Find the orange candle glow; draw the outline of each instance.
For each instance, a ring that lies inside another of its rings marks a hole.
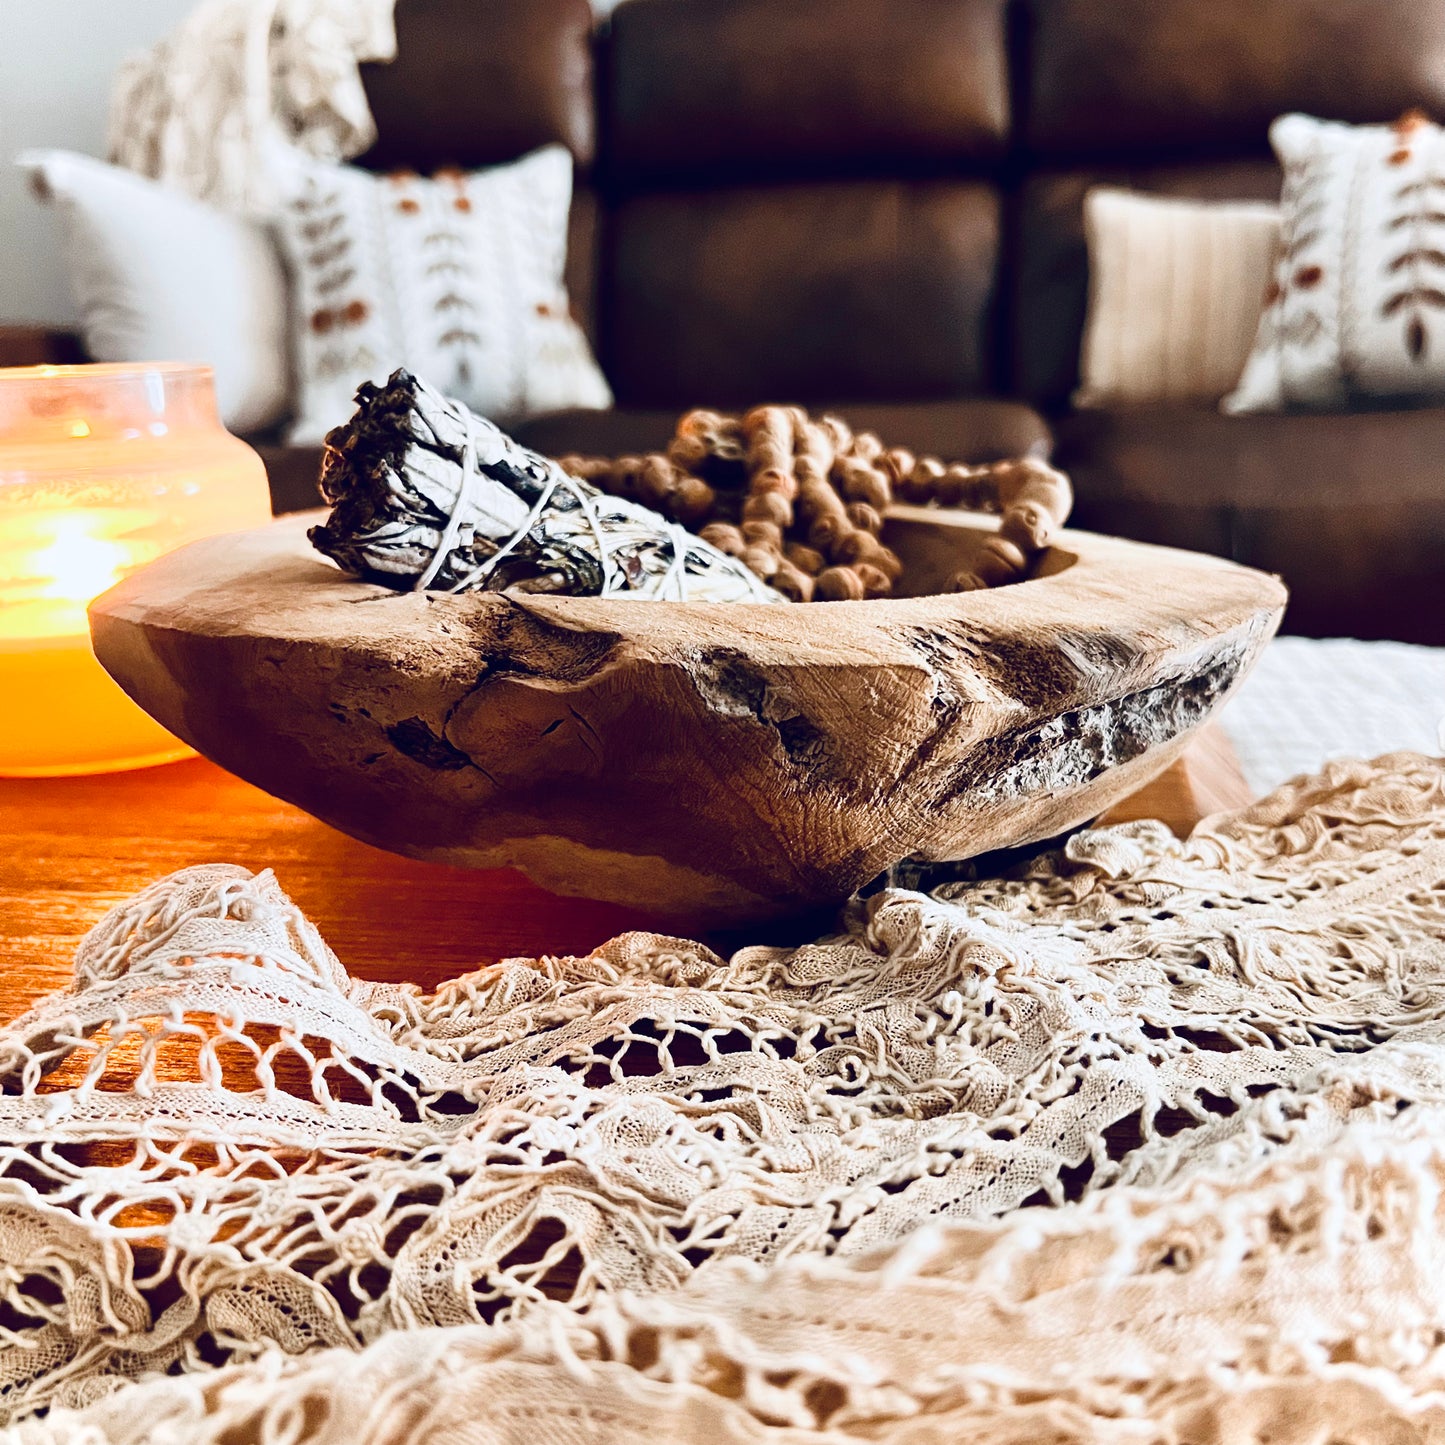
[[[139,566],[194,538],[260,524],[270,518],[269,492],[262,462],[250,448],[223,430],[216,412],[209,368],[167,363],[0,369],[0,775],[27,776],[98,772],[158,763],[188,755],[189,750],[132,703],[96,662],[91,650],[85,609],[90,601]]]

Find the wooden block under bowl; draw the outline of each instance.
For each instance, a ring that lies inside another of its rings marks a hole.
[[[488,593],[400,593],[345,577],[310,548],[304,531],[317,517],[296,515],[251,532],[197,542],[130,576],[91,607],[96,655],[127,692],[165,725],[222,766],[363,840],[409,856],[477,867],[517,866],[546,888],[728,925],[833,904],[905,856],[945,861],[1047,838],[1094,817],[1167,766],[1248,670],[1278,624],[1286,594],[1276,578],[1210,557],[1067,531],[1027,581],[986,592],[791,606],[684,604]],[[943,584],[994,528],[991,518],[900,506],[889,515],[887,535],[920,590]]]
[[[1142,789],[1117,801],[1097,820],[1101,826],[1147,819],[1162,821],[1179,837],[1187,837],[1202,819],[1218,812],[1240,810],[1254,801],[1254,795],[1246,779],[1237,754],[1227,734],[1216,720],[1199,727],[1185,753]]]

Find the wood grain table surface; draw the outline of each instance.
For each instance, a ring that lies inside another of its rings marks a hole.
[[[108,908],[176,869],[199,863],[224,862],[274,870],[282,887],[313,921],[349,971],[363,979],[411,980],[430,990],[441,980],[503,957],[586,953],[616,934],[637,927],[678,933],[680,923],[616,905],[548,894],[512,870],[469,871],[397,857],[357,842],[199,758],[155,768],[87,778],[0,780],[0,1024],[14,1018],[42,994],[70,983],[75,945]],[[1204,813],[1246,802],[1249,796],[1228,743],[1217,729],[1206,728],[1180,763],[1110,813],[1110,821],[1157,816],[1182,834]],[[749,942],[787,942],[763,926]],[[742,940],[708,939],[719,948]]]

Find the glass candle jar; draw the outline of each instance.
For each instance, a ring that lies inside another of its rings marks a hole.
[[[176,362],[0,369],[0,775],[27,776],[99,772],[159,763],[188,755],[190,750],[133,704],[97,663],[91,650],[85,609],[90,601],[136,568],[189,540],[264,523],[272,515],[265,470],[256,452],[224,430],[217,415],[210,368]]]

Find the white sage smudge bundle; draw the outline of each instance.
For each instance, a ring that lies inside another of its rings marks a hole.
[[[321,493],[333,509],[327,521],[309,532],[312,544],[350,574],[400,590],[517,590],[614,598],[723,602],[781,602],[787,600],[736,560],[641,504],[611,496],[573,476],[404,370],[396,370],[382,387],[366,382],[358,389],[353,419],[329,433],[321,477]]]

